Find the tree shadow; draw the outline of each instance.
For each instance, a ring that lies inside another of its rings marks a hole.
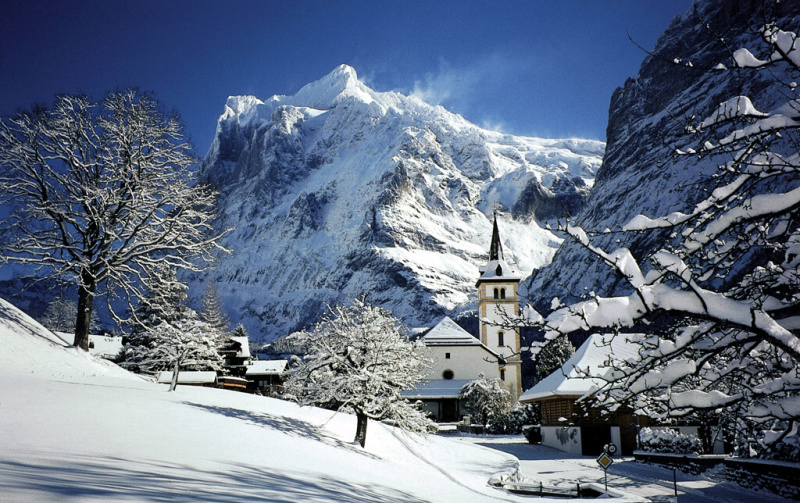
[[[351,503],[367,501],[381,503],[418,503],[423,501],[411,494],[378,484],[360,484],[336,479],[327,475],[303,472],[267,470],[244,464],[228,464],[217,470],[199,470],[195,467],[171,463],[127,460],[111,457],[94,458],[74,457],[64,460],[47,460],[41,463],[26,461],[0,461],[0,492],[4,493],[3,501],[54,501],[70,499],[108,501],[130,500],[141,501],[192,501],[225,502],[263,501],[276,502],[324,502],[333,501]]]
[[[272,429],[293,437],[299,437],[311,439],[333,447],[346,449],[357,454],[374,459],[380,459],[353,443],[345,442],[325,434],[320,427],[303,420],[281,416],[276,416],[265,413],[259,413],[246,410],[185,402],[183,404],[213,413],[240,420],[258,426]]]

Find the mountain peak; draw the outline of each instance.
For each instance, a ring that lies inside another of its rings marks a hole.
[[[348,65],[342,63],[327,75],[316,81],[305,85],[293,98],[294,104],[322,109],[327,109],[331,108],[344,98],[353,97],[368,103],[374,101],[375,92],[359,81],[355,69]]]

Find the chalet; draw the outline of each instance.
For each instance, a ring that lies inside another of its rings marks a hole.
[[[247,336],[231,336],[224,341],[218,350],[224,361],[223,365],[227,373],[232,376],[244,378],[248,364],[252,358],[249,348],[249,341]]]
[[[275,395],[283,392],[284,379],[288,364],[288,360],[283,359],[281,360],[257,360],[253,361],[247,366],[245,376],[248,381],[248,391],[259,392],[266,395]]]
[[[542,444],[577,455],[598,455],[605,444],[614,443],[621,454],[632,454],[636,447],[636,432],[639,427],[649,426],[649,418],[634,415],[632,410],[621,407],[613,413],[606,413],[600,409],[587,407],[577,400],[596,391],[603,383],[601,378],[607,371],[605,364],[612,355],[614,359],[626,360],[638,357],[638,345],[631,344],[630,335],[621,334],[615,336],[595,334],[585,341],[562,367],[545,378],[519,397],[519,403],[540,403],[542,416]]]

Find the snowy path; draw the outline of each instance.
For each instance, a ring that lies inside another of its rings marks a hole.
[[[527,443],[523,437],[460,436],[455,438],[461,441],[490,447],[516,456],[520,461],[520,473],[529,479],[553,486],[573,487],[579,480],[582,484],[592,482],[603,484],[603,472],[593,457],[578,457],[550,448]],[[608,481],[609,487],[656,501],[665,501],[674,494],[672,470],[636,462],[631,457],[615,458],[615,463],[608,469]],[[791,501],[769,493],[751,491],[729,482],[721,482],[703,475],[694,475],[677,472],[678,499],[679,503],[715,503],[748,501],[757,502],[784,502]]]

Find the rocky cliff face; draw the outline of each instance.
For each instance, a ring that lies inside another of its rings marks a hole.
[[[772,74],[712,70],[720,63],[732,68],[730,51],[746,46],[755,53],[763,47],[757,30],[770,15],[787,22],[800,11],[798,0],[776,3],[767,2],[767,13],[761,0],[713,0],[701,2],[673,20],[652,51],[644,60],[638,73],[613,94],[610,104],[606,154],[587,202],[576,221],[588,231],[616,231],[638,214],[654,217],[691,209],[714,186],[718,165],[727,159],[677,156],[674,149],[696,145],[697,139],[684,136],[684,125],[697,123],[712,112],[720,102],[737,95],[748,95],[759,108],[768,110],[780,102],[782,89]],[[528,279],[529,300],[538,308],[546,312],[553,297],[572,302],[582,294],[592,291],[602,295],[624,293],[627,284],[575,242],[565,241],[551,262]],[[668,237],[662,233],[635,234],[611,232],[597,237],[594,241],[609,251],[621,246],[629,247],[640,261],[667,241]]]
[[[477,268],[487,258],[492,213],[497,209],[507,250],[523,274],[548,262],[560,241],[537,223],[580,210],[600,164],[604,143],[588,140],[550,140],[511,136],[480,129],[457,115],[400,94],[375,92],[359,81],[352,67],[342,66],[320,80],[306,86],[293,96],[274,96],[264,101],[251,96],[230,97],[219,120],[216,138],[204,162],[201,175],[221,192],[219,225],[234,228],[224,242],[234,253],[222,257],[211,275],[233,319],[241,317],[254,339],[269,340],[314,321],[327,304],[366,294],[368,300],[388,308],[410,325],[424,325],[472,306]],[[193,278],[193,290],[202,292],[204,278]]]

